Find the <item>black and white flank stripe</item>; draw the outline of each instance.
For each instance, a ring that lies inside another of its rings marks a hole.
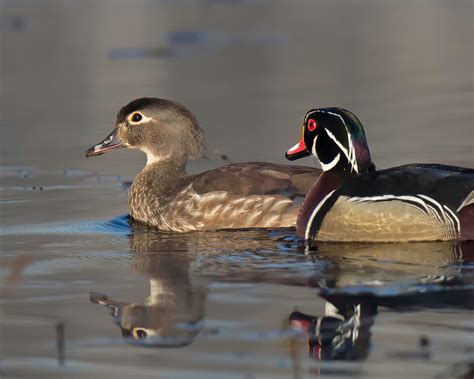
[[[456,236],[460,234],[460,223],[458,218],[454,212],[445,205],[443,205],[431,197],[422,194],[410,195],[403,195],[399,196],[387,194],[388,195],[365,197],[353,197],[349,198],[348,202],[355,203],[391,201],[399,201],[404,203],[404,204],[412,206],[423,212],[427,216],[433,214],[440,224],[447,224],[452,234]]]
[[[457,215],[447,206],[424,194],[400,195],[386,194],[386,195],[355,197],[339,194],[334,190],[326,195],[312,212],[305,230],[305,236],[307,240],[315,239],[325,241],[333,240],[344,241],[350,240],[367,241],[390,241],[423,240],[443,240],[457,238],[461,235],[460,221]]]

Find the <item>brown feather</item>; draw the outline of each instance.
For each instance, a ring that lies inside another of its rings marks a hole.
[[[173,165],[159,164],[147,166],[135,179],[131,188],[129,199],[130,214],[133,218],[163,230],[179,232],[239,228],[269,228],[294,227],[299,207],[293,200],[308,189],[310,185],[320,174],[320,170],[303,167],[251,162],[225,166],[193,176],[186,176]]]

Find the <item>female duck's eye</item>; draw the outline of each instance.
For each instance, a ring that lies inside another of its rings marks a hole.
[[[139,339],[146,338],[148,334],[147,333],[145,330],[137,328],[136,327],[133,331],[133,333],[135,336],[135,337]]]
[[[142,115],[139,113],[134,113],[131,118],[131,121],[136,123],[141,121],[142,119]]]
[[[309,119],[307,125],[309,131],[311,132],[315,130],[317,126],[317,124],[315,120],[313,119]]]

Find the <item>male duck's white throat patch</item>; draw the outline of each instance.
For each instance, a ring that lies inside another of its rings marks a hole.
[[[331,162],[327,163],[322,162],[322,161],[317,154],[316,149],[316,143],[318,136],[316,136],[313,143],[312,152],[314,156],[318,159],[321,165],[322,170],[324,171],[328,171],[335,167],[338,163],[340,159],[340,154],[339,152]]]
[[[340,159],[340,153],[338,153],[334,159],[329,163],[325,163],[320,160],[320,163],[323,171],[328,171],[334,168],[338,163]]]

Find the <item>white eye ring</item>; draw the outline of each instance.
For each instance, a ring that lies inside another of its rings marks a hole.
[[[151,118],[144,115],[140,112],[134,112],[129,115],[128,120],[131,125],[138,125],[144,123],[145,123],[151,120]],[[137,121],[134,121],[134,119],[137,119]]]
[[[155,336],[158,334],[156,330],[152,329],[137,327],[136,327],[132,329],[132,334],[135,339],[147,338],[148,337]],[[139,332],[144,332],[145,334],[145,336],[139,336]]]

